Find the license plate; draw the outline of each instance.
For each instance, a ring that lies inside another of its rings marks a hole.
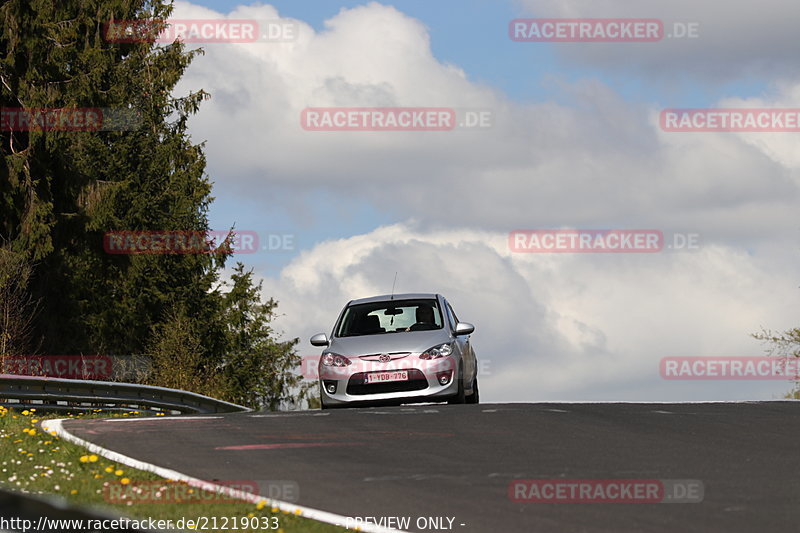
[[[388,382],[403,381],[408,381],[408,371],[388,371],[386,372],[378,372],[366,374],[364,378],[364,384]]]

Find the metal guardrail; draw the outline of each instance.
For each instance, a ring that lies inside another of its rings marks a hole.
[[[59,411],[84,412],[96,409],[128,411],[139,410],[170,413],[201,414],[250,411],[249,408],[187,391],[138,384],[0,374],[0,405],[12,408],[35,408],[42,411]]]

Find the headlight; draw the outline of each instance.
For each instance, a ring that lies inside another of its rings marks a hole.
[[[453,352],[452,343],[445,343],[433,347],[420,354],[419,358],[424,360],[437,359],[451,355]]]
[[[326,353],[322,355],[321,361],[324,366],[344,367],[350,365],[351,361],[346,357],[333,353]]]

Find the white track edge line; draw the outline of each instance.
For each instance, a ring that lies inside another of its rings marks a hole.
[[[333,513],[261,496],[195,478],[182,473],[138,460],[102,447],[71,434],[63,426],[62,422],[69,419],[52,419],[40,422],[42,429],[67,441],[85,448],[112,461],[140,470],[153,473],[169,480],[185,482],[191,486],[239,499],[256,504],[261,502],[291,514],[334,525],[344,529],[348,517]],[[365,523],[355,530],[366,533],[406,533],[401,530],[392,529],[374,524]]]

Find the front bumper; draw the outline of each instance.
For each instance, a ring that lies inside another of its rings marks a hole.
[[[458,380],[459,370],[457,361],[453,356],[434,360],[423,360],[414,355],[398,361],[393,361],[383,365],[370,365],[369,369],[355,364],[355,368],[343,367],[331,367],[320,365],[319,370],[322,403],[327,407],[349,405],[403,403],[434,401],[443,401],[458,394]],[[404,370],[408,372],[409,380],[368,384],[364,384],[364,373],[384,371]],[[442,385],[439,378],[443,375],[449,376],[447,383]],[[330,392],[328,387],[334,387],[336,392]]]

